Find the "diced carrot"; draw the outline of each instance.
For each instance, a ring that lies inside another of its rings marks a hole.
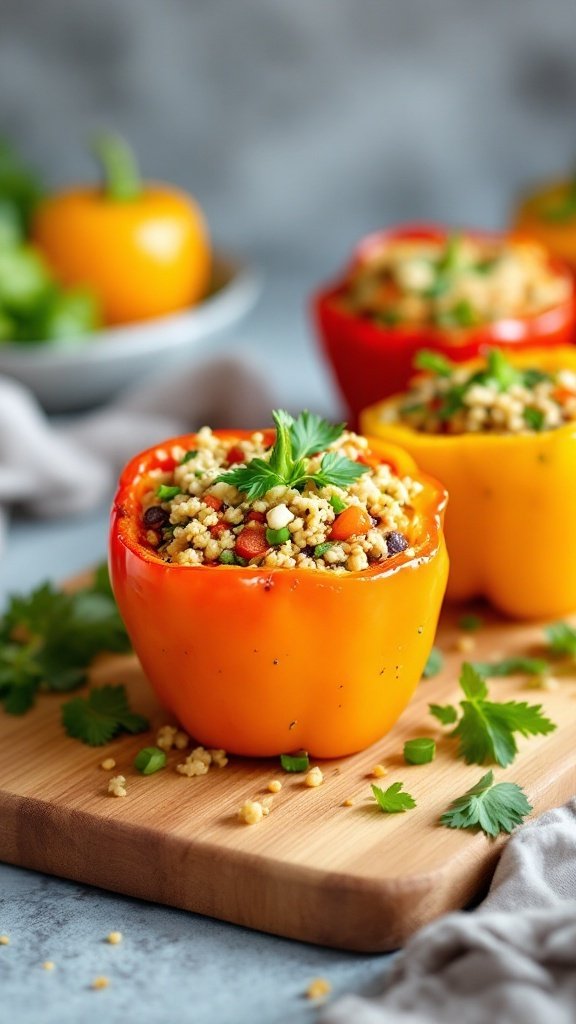
[[[238,463],[244,463],[246,460],[246,455],[240,447],[235,445],[230,448],[227,454],[226,459],[227,464],[230,465]]]
[[[263,555],[268,550],[269,545],[266,539],[265,530],[263,526],[259,524],[252,527],[246,527],[241,531],[236,540],[235,547],[235,553],[240,557],[248,560]]]
[[[264,523],[266,520],[265,514],[261,512],[254,510],[250,510],[247,515],[246,518],[247,521],[254,521],[260,523]]]
[[[373,526],[371,518],[366,511],[355,505],[350,505],[341,513],[336,518],[328,536],[330,540],[343,541],[355,535],[361,535],[367,533]]]
[[[222,507],[223,501],[214,496],[204,494],[201,500],[209,507],[218,512]]]

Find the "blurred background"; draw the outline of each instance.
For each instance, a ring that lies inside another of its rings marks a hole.
[[[194,193],[205,210],[215,240],[261,266],[265,286],[259,306],[241,326],[217,342],[219,348],[252,349],[264,370],[278,379],[283,402],[336,408],[337,400],[310,340],[305,304],[313,286],[333,275],[361,234],[394,220],[437,219],[460,225],[496,227],[506,222],[514,194],[527,183],[566,170],[576,158],[576,66],[573,49],[576,11],[572,0],[519,0],[467,3],[460,0],[294,0],[272,3],[268,0],[52,0],[0,0],[0,130],[54,187],[95,177],[85,141],[100,127],[116,128],[132,142],[147,177],[173,181]]]

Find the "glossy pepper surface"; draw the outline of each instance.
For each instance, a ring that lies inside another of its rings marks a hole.
[[[111,514],[110,563],[114,593],[138,657],[159,698],[198,742],[242,755],[269,756],[304,748],[317,757],[337,757],[362,749],[384,734],[394,723],[409,700],[419,680],[433,641],[448,570],[442,523],[446,492],[439,484],[417,472],[411,457],[392,445],[375,442],[373,451],[380,460],[390,462],[400,475],[415,475],[424,485],[416,501],[413,535],[408,538],[413,548],[362,572],[338,574],[322,570],[167,564],[146,542],[142,532],[141,495],[150,487],[147,472],[161,464],[172,444],[194,448],[194,435],[169,441],[136,457],[123,471]],[[219,436],[249,437],[247,433],[227,431]],[[264,432],[271,443],[272,431]]]
[[[382,422],[383,413],[395,398],[366,409],[361,417],[362,429],[406,448],[424,471],[432,473],[446,485],[450,497],[446,519],[446,537],[451,564],[447,596],[458,601],[483,596],[506,615],[518,618],[552,618],[576,609],[576,422],[539,433],[438,435],[422,433],[404,425]],[[546,370],[576,369],[576,349],[571,347],[527,352],[508,357],[513,366]]]
[[[104,177],[102,186],[72,188],[45,198],[39,205],[33,224],[34,241],[44,253],[59,280],[66,285],[83,285],[91,288],[100,301],[105,321],[110,324],[136,321],[173,313],[197,302],[206,293],[210,272],[210,248],[203,215],[192,197],[168,185],[141,182],[130,151],[119,139],[105,137],[95,148],[103,167]]]
[[[365,238],[356,249],[349,270],[338,280],[313,296],[312,309],[319,339],[350,413],[352,426],[357,426],[360,411],[367,406],[405,389],[413,372],[412,363],[417,351],[424,348],[440,352],[454,362],[464,362],[476,357],[485,346],[512,350],[570,343],[574,339],[576,308],[573,286],[567,299],[558,305],[540,313],[497,320],[468,328],[443,328],[436,326],[378,325],[344,308],[339,300],[350,270],[375,250],[380,250],[385,243],[399,240],[418,239],[446,242],[450,236],[446,228],[414,225],[400,227],[376,233]],[[571,274],[565,264],[552,260],[555,271],[569,280]],[[464,232],[478,239],[494,240],[494,235],[483,235],[479,232]]]

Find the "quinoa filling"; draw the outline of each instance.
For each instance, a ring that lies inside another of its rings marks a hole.
[[[413,503],[423,485],[409,477],[399,477],[391,466],[371,454],[366,439],[304,412],[295,421],[284,412],[274,414],[277,435],[273,445],[266,444],[264,433],[255,432],[248,438],[220,438],[207,427],[201,428],[190,451],[175,445],[169,452],[159,452],[161,467],[150,471],[142,503],[142,527],[144,539],[165,561],[180,565],[235,565],[261,567],[299,567],[343,573],[361,571],[404,552],[410,555],[412,539],[419,529]],[[161,465],[175,463],[170,470]]]
[[[459,368],[437,353],[424,350],[418,354],[415,364],[429,375],[417,378],[408,392],[395,404],[387,407],[385,415],[388,421],[404,422],[415,430],[432,434],[493,433],[514,434],[551,430],[576,421],[576,372],[566,369],[547,371],[536,368],[515,368],[499,350],[488,351],[484,366],[475,372]]]
[[[350,312],[383,326],[424,325],[456,330],[469,328],[502,318],[537,314],[565,300],[569,294],[569,285],[566,279],[554,271],[545,248],[531,241],[489,240],[454,235],[444,242],[432,239],[401,239],[385,241],[380,248],[374,248],[353,267],[341,291],[341,301]]]

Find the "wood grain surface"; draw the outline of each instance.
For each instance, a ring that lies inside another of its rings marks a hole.
[[[438,825],[439,815],[487,770],[455,759],[455,744],[428,713],[428,702],[444,703],[458,700],[457,680],[463,656],[455,613],[446,612],[436,641],[447,655],[441,675],[422,682],[409,708],[391,733],[364,753],[335,762],[322,762],[326,782],[316,790],[305,787],[302,776],[284,774],[276,762],[233,759],[227,767],[197,778],[186,778],[174,770],[185,754],[171,751],[167,769],[145,778],[131,766],[137,750],[154,742],[154,734],[121,738],[103,748],[91,748],[65,736],[60,723],[61,696],[42,696],[34,710],[21,719],[0,713],[0,860],[148,900],[156,901],[287,937],[351,950],[382,951],[399,947],[412,932],[441,913],[467,904],[486,888],[505,840],[490,841],[482,834],[449,830]],[[536,812],[560,803],[576,791],[576,672],[562,677],[555,691],[533,690],[523,678],[492,680],[491,693],[499,699],[526,699],[540,703],[559,728],[549,737],[520,740],[520,755],[507,771],[495,768],[496,779],[522,783]],[[487,615],[469,657],[484,660],[511,654],[542,653],[542,626],[505,623]],[[154,729],[171,720],[156,702],[133,656],[102,658],[92,672],[93,683],[125,683],[134,709],[149,716]],[[388,816],[378,810],[370,792],[371,781],[386,786],[401,779],[417,801],[416,810]],[[255,826],[240,823],[237,809],[247,799],[261,799],[271,778],[281,778],[283,789],[274,799],[270,815]],[[405,738],[428,735],[438,739],[437,760],[427,766],[406,766],[401,755]],[[108,796],[108,778],[117,772],[127,777],[127,798]],[[379,761],[389,768],[386,778],[375,781],[370,772]],[[99,765],[109,755],[118,762],[114,773],[105,772]]]

